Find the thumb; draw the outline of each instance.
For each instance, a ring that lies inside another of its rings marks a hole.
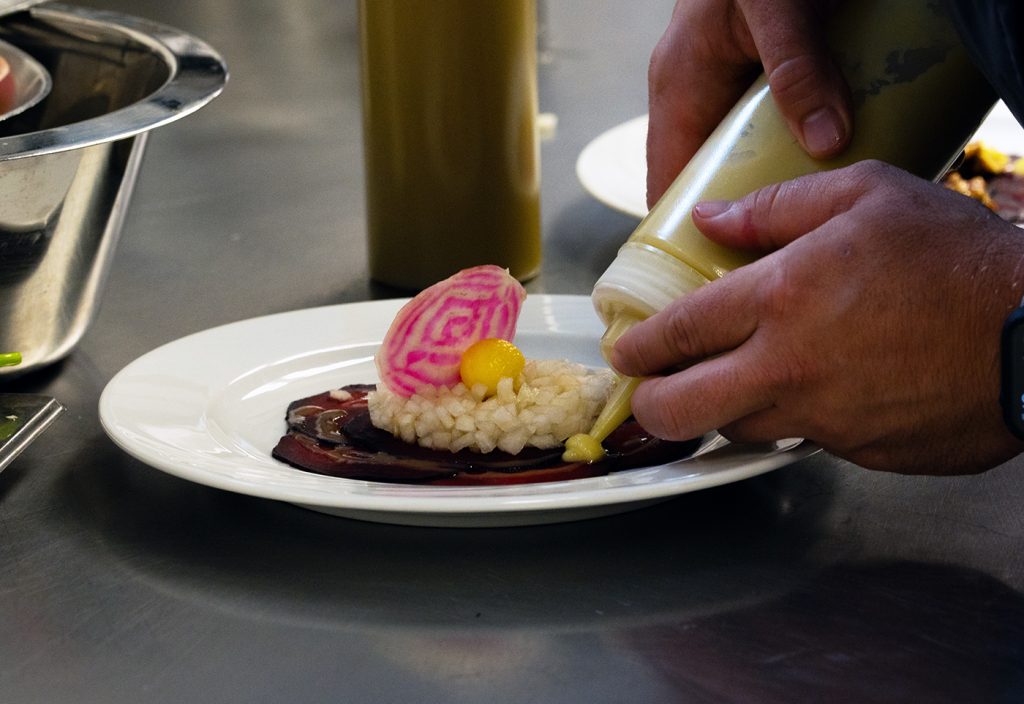
[[[752,38],[763,65],[773,97],[790,129],[811,157],[826,158],[838,155],[846,148],[852,135],[852,113],[850,91],[845,79],[831,58],[825,44],[821,5],[805,0],[791,0],[767,3],[762,0],[741,0],[741,6]]]

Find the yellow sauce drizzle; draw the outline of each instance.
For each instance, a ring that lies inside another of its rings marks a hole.
[[[604,458],[605,452],[601,443],[608,435],[631,416],[630,398],[642,379],[641,378],[620,376],[605,406],[588,433],[571,436],[566,442],[562,459],[566,462],[594,462]]]

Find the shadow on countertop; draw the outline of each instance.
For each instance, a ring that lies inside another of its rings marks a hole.
[[[247,617],[302,622],[317,628],[535,628],[570,631],[666,620],[672,622],[756,602],[789,591],[810,567],[802,559],[817,514],[795,508],[792,491],[821,493],[822,475],[811,472],[797,483],[786,472],[776,472],[739,483],[688,494],[656,506],[608,518],[536,527],[479,529],[413,528],[361,522],[323,515],[283,503],[251,498],[196,485],[152,470],[98,437],[91,466],[66,471],[54,491],[55,508],[76,521],[106,549],[113,569],[122,570],[175,597],[244,613]]]
[[[596,662],[635,661],[670,691],[700,702],[1019,701],[1024,689],[1024,599],[1019,592],[980,570],[916,560],[824,556],[836,536],[827,537],[833,478],[827,460],[816,456],[774,473],[691,494],[632,513],[574,523],[509,529],[412,528],[359,522],[198,486],[154,471],[114,449],[96,444],[106,469],[65,473],[52,500],[102,547],[98,568],[112,579],[127,580],[173,608],[309,633],[350,634],[387,656],[410,647],[426,649],[441,664],[531,648],[564,648],[565,638],[587,637]]]

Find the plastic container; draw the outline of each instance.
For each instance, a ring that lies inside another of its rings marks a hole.
[[[376,281],[405,289],[421,289],[472,265],[495,264],[509,269],[514,277],[524,281],[538,274],[541,258],[536,66],[536,0],[361,0],[361,10],[364,137],[368,219],[368,250],[370,277]]]

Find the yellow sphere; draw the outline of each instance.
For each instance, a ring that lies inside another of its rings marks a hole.
[[[471,388],[476,384],[483,384],[487,389],[489,395],[495,394],[500,380],[507,377],[514,379],[520,375],[525,365],[525,357],[515,345],[507,340],[495,338],[481,339],[469,347],[462,355],[460,366],[460,375],[464,384]]]

